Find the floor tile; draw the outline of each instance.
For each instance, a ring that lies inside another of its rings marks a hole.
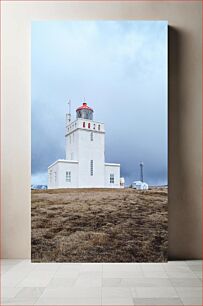
[[[123,272],[127,273],[128,272],[142,272],[142,268],[140,264],[130,263],[123,263],[115,264],[117,263],[113,263],[111,264],[103,264],[103,273],[109,272],[111,273],[118,272],[122,273]]]
[[[202,260],[187,260],[185,261],[187,265],[191,266],[192,265],[202,265]]]
[[[198,278],[202,280],[202,272],[198,272],[194,271],[193,272],[197,278]]]
[[[196,265],[193,265],[189,266],[189,269],[194,272],[201,272],[202,270],[202,265],[200,264]]]
[[[17,293],[16,298],[28,298],[30,297],[35,298],[35,297],[39,298],[42,294],[43,293],[45,288],[41,287],[25,287],[23,288]]]
[[[186,297],[182,297],[181,299],[183,303],[183,305],[191,305],[189,306],[203,305],[203,302],[201,297],[192,297],[190,298]]]
[[[164,268],[167,264],[165,265],[157,263],[144,263],[146,264],[142,264],[141,267],[144,272],[164,272]]]
[[[2,305],[7,305],[8,302],[9,304],[9,299],[7,298],[1,298],[1,305],[4,306]]]
[[[33,271],[42,271],[55,272],[60,268],[60,264],[54,263],[34,263],[30,264],[33,266]]]
[[[18,286],[23,287],[46,287],[52,278],[53,278],[54,272],[44,271],[34,271],[30,273],[29,272],[28,276],[23,279],[18,285]]]
[[[7,272],[13,268],[13,265],[3,265],[1,268],[1,272],[0,270],[1,274],[3,274]]]
[[[122,283],[123,279],[121,278],[102,278],[102,287],[124,287],[122,286],[126,287],[125,283],[124,286]]]
[[[12,286],[17,286],[21,281],[27,277],[30,272],[31,274],[32,269],[31,265],[23,264],[20,263],[16,265],[11,269],[2,275],[1,279],[2,281],[3,286],[7,287]]]
[[[89,263],[85,264],[82,264],[80,271],[83,272],[91,272],[89,271],[96,272],[102,272],[103,264],[97,263]]]
[[[173,261],[172,260],[168,261],[165,265],[168,265],[173,266],[171,265],[179,266],[183,266],[187,265],[187,262],[184,260],[179,260]]]
[[[135,290],[137,297],[144,298],[159,298],[166,297],[168,298],[179,297],[177,293],[173,287],[137,287],[136,288]],[[134,297],[136,297],[135,295]]]
[[[202,283],[200,279],[196,278],[188,278],[190,279],[185,278],[181,279],[183,278],[173,278],[169,279],[172,285],[172,286],[177,287],[200,287]]]
[[[25,262],[25,260],[19,259],[1,259],[1,265],[13,265],[13,266],[23,262]]]
[[[140,278],[144,276],[143,271],[120,271],[116,270],[118,271],[111,271],[111,272],[109,271],[103,272],[103,277],[106,278],[137,278],[141,277]]]
[[[152,306],[161,305],[168,305],[172,306],[173,305],[183,305],[183,303],[181,299],[179,298],[134,298],[134,305],[148,305]]]
[[[96,298],[90,297],[82,297],[84,298],[78,297],[74,297],[76,298],[71,297],[61,298],[62,297],[54,298],[40,297],[35,304],[36,305],[55,305],[53,306],[60,305],[78,305],[83,306],[81,305],[87,306],[92,305],[97,306],[101,305],[101,299],[100,297]]]
[[[127,286],[132,287],[171,287],[171,283],[169,279],[167,278],[163,279],[155,278],[135,278],[137,279],[130,278],[132,279],[128,278],[130,279],[122,279],[121,284],[125,282]]]
[[[143,271],[143,276],[147,278],[168,278],[168,276],[166,272],[167,271]]]
[[[177,287],[175,288],[178,294],[181,298],[184,297],[189,297],[187,298],[194,297],[201,297],[202,295],[202,287]]]
[[[63,269],[59,268],[56,272],[54,276],[57,277],[72,278],[70,279],[77,278],[79,276],[80,270],[75,269],[77,270],[75,270],[71,268],[70,270],[67,268]]]
[[[92,297],[96,298],[100,298],[101,296],[101,288],[82,287],[76,286],[78,287],[73,287],[54,289],[45,289],[41,297],[54,298],[68,298],[66,297],[73,298],[78,298],[78,296],[81,298]]]
[[[7,301],[6,301],[4,305],[14,305],[12,306],[16,305],[14,306],[19,305],[24,305],[28,306],[33,305],[35,304],[38,298],[36,297],[31,297],[27,298],[12,298]]]
[[[75,284],[73,285],[80,287],[93,287],[91,288],[97,287],[101,287],[102,285],[102,278],[97,278],[93,279],[95,278],[84,279],[78,278],[75,282]]]
[[[83,271],[79,273],[78,277],[81,279],[89,279],[93,278],[94,279],[98,278],[102,278],[102,272],[98,271]]]
[[[197,276],[192,271],[190,272],[171,271],[167,271],[167,274],[169,278],[183,278],[181,279],[186,278],[197,278]]]
[[[67,273],[68,271],[68,273],[71,272],[78,272],[83,271],[81,270],[85,268],[85,265],[84,264],[72,263],[59,263],[58,266],[58,270],[59,272],[63,272],[63,271]]]
[[[179,265],[181,266],[173,265],[168,265],[164,267],[164,270],[167,272],[181,272],[190,273],[192,272],[189,266],[185,265]]]
[[[109,305],[107,306],[113,305],[117,306],[122,305],[120,306],[128,305],[126,306],[134,305],[133,299],[130,297],[121,298],[119,297],[106,297],[102,298],[102,305]]]
[[[62,277],[62,278],[53,277],[48,284],[46,288],[50,288],[48,289],[55,288],[62,288],[71,287],[75,285],[76,279],[76,278],[74,279]]]
[[[116,287],[110,287],[112,288],[107,287],[103,287],[102,290],[102,301],[104,297],[105,298],[129,298],[127,297],[131,296],[131,292],[130,288]]]
[[[21,289],[22,288],[10,287],[2,287],[1,290],[1,294],[2,298],[12,298],[16,296]]]

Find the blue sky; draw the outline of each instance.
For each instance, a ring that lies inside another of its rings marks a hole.
[[[125,177],[127,184],[139,178],[139,162],[144,161],[144,180],[151,185],[167,184],[167,50],[167,30],[168,25],[166,21],[37,21],[32,23],[32,45],[31,49],[32,65],[32,184],[47,184],[47,166],[59,158],[65,158],[65,114],[68,110],[67,100],[72,99],[72,118],[75,119],[75,109],[82,104],[84,97],[89,106],[94,109],[94,119],[105,123],[106,135],[106,145],[105,150],[106,162],[115,162],[121,164],[121,175]]]

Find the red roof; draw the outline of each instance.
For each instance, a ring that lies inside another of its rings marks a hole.
[[[76,111],[80,111],[79,110],[85,109],[93,111],[93,109],[88,106],[87,103],[84,102],[83,105],[76,109]]]

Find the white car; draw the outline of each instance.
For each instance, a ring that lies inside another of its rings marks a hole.
[[[144,182],[140,181],[134,181],[132,184],[132,188],[137,189],[144,190],[148,190],[148,184]]]

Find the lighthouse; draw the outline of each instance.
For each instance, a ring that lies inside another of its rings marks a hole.
[[[120,188],[120,164],[116,163],[105,163],[105,130],[104,123],[95,121],[93,119],[93,109],[84,102],[81,106],[76,109],[76,119],[72,122],[70,116],[67,116],[65,138],[65,143],[66,159],[60,159],[56,161],[48,167],[48,189],[59,188]]]

